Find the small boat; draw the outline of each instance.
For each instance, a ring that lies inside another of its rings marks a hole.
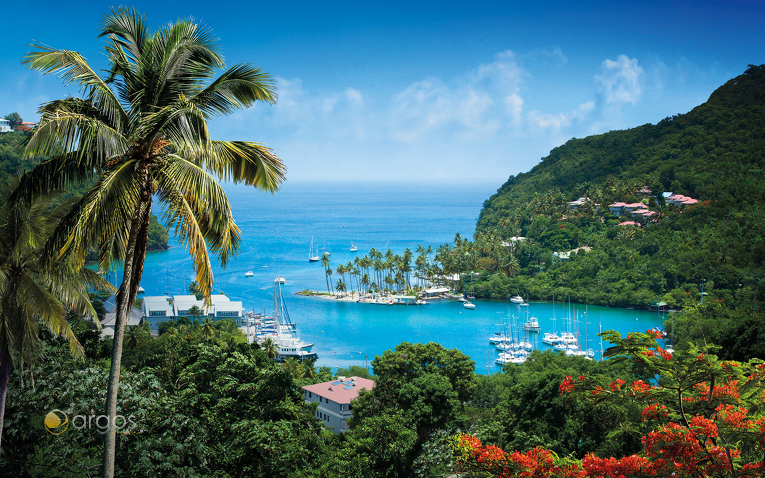
[[[495,333],[494,335],[489,337],[489,342],[493,344],[498,344],[504,342],[508,342],[512,340],[509,336],[505,334],[505,335],[499,333]]]
[[[540,332],[541,330],[538,320],[536,317],[531,317],[522,325],[522,329],[526,331],[536,332]]]
[[[560,341],[560,338],[556,333],[552,332],[546,332],[543,338],[542,337],[542,342],[549,345],[554,345]]]
[[[145,289],[143,287],[139,286],[137,293],[140,294],[141,294],[145,293]]]
[[[468,301],[467,301],[463,303],[463,307],[470,310],[475,310],[476,308],[475,304],[472,303]]]
[[[309,252],[309,256],[308,258],[309,262],[317,262],[321,259],[320,258],[314,251],[313,244],[313,238],[312,236]]]
[[[460,296],[458,299],[458,301],[463,302],[463,303],[468,301],[467,300],[464,296]]]
[[[254,275],[255,274],[251,271],[248,271],[245,273],[245,277],[253,277]]]
[[[511,302],[516,304],[520,304],[524,303],[524,299],[520,295],[516,295],[510,299]]]
[[[350,252],[357,252],[358,250],[358,248],[356,246],[352,244],[350,248]]]

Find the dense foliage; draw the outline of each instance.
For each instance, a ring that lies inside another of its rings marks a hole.
[[[0,135],[0,185],[6,185],[11,183],[13,178],[31,170],[41,162],[41,158],[25,158],[23,154],[25,139],[29,137],[29,132],[19,131],[15,131]],[[157,221],[156,216],[152,214],[148,240],[147,250],[152,251],[164,250],[168,248],[169,235],[167,229]],[[78,185],[72,185],[56,197],[55,203],[60,204],[65,201],[80,198],[95,182],[95,178]],[[89,259],[94,260],[97,256],[93,253],[89,255]]]
[[[638,372],[652,379],[628,381],[618,378],[609,382],[590,375],[580,375],[578,379],[568,376],[560,384],[561,395],[569,396],[587,404],[593,414],[598,414],[597,406],[607,403],[634,403],[642,408],[642,417],[639,422],[625,422],[621,428],[627,432],[641,435],[641,449],[636,454],[608,456],[588,453],[580,460],[570,456],[564,459],[544,446],[509,453],[495,445],[482,443],[480,439],[466,434],[456,435],[452,442],[452,450],[461,468],[485,477],[606,477],[639,478],[650,476],[697,477],[761,477],[765,469],[765,364],[759,358],[745,363],[718,360],[707,348],[692,348],[688,351],[673,354],[662,348],[656,340],[661,335],[650,331],[645,334],[635,333],[623,338],[615,331],[603,334],[614,344],[606,353],[612,365],[629,364]]]
[[[765,205],[765,191],[762,178],[765,162],[765,66],[750,66],[745,73],[716,90],[707,102],[688,113],[636,128],[571,140],[554,150],[530,171],[511,178],[483,206],[474,241],[457,240],[436,258],[446,273],[476,271],[481,273],[475,286],[477,296],[501,298],[527,290],[530,298],[543,299],[571,294],[572,300],[615,306],[645,306],[660,299],[677,308],[699,302],[702,282],[707,292],[731,307],[735,295],[747,296],[749,305],[755,292],[762,297],[765,292],[765,223],[762,216]],[[608,205],[620,201],[630,203],[641,201],[657,214],[641,227],[617,225],[633,218],[612,216]],[[660,193],[667,191],[699,199],[699,204],[683,207],[667,203]],[[569,260],[556,261],[552,255],[584,246],[592,249],[572,254]],[[574,211],[567,205],[581,196],[591,199]],[[644,186],[652,193],[639,194]]]

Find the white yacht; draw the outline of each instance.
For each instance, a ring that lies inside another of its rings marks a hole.
[[[554,332],[545,332],[543,339],[542,337],[542,342],[548,345],[554,345],[559,342],[560,342],[560,337]]]
[[[489,342],[493,344],[496,344],[504,342],[508,342],[512,340],[512,339],[509,335],[505,334],[495,333],[494,335],[489,337]]]
[[[278,324],[275,336],[269,334],[262,337],[261,341],[269,337],[274,341],[278,349],[278,354],[277,359],[282,362],[288,358],[295,358],[301,361],[319,358],[317,354],[311,351],[314,344],[303,341],[297,335],[296,325],[291,320],[284,301],[281,290],[281,284],[277,277],[275,283],[273,296],[274,308],[274,313],[273,322]]]
[[[517,304],[521,304],[524,303],[524,299],[520,295],[516,295],[510,299],[510,302]]]
[[[470,310],[475,310],[476,308],[475,304],[474,304],[469,301],[465,301],[463,304],[463,307]]]
[[[251,271],[248,271],[245,273],[245,277],[253,277],[254,275],[255,274]]]
[[[535,332],[539,332],[541,331],[541,327],[537,318],[535,317],[531,317],[522,325],[522,329],[525,331]]]

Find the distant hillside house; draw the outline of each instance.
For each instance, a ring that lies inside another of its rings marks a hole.
[[[34,122],[22,122],[21,125],[27,128],[32,129],[36,128],[38,125],[38,123]]]
[[[666,202],[669,204],[672,204],[680,206],[686,206],[695,204],[699,202],[698,200],[690,197],[679,194],[674,194],[666,198]]]
[[[638,218],[636,217],[648,218],[652,216],[657,214],[657,212],[646,209],[648,208],[644,206],[642,208],[636,209],[631,213],[633,217]]]
[[[591,199],[587,197],[581,197],[575,201],[568,202],[567,204],[570,209],[576,211],[580,209],[584,204],[591,201]],[[598,211],[599,213],[600,206],[599,204],[595,204],[596,211]]]
[[[10,132],[12,131],[10,124],[10,120],[4,118],[0,118],[0,134]]]
[[[634,210],[637,209],[645,208],[645,205],[641,203],[631,203],[617,202],[609,205],[609,209],[612,214],[619,216],[630,213]]]
[[[569,251],[563,252],[553,252],[552,258],[553,262],[559,262],[557,261],[565,262],[569,260],[572,253],[579,253],[580,251],[589,252],[592,250],[589,246],[581,246],[583,247],[576,248]]]
[[[305,403],[319,403],[315,416],[336,433],[343,433],[349,429],[347,420],[352,417],[352,401],[357,398],[360,390],[371,390],[375,386],[374,381],[355,376],[350,378],[340,377],[336,380],[302,387],[304,391]]]
[[[517,245],[517,244],[526,240],[526,237],[520,236],[512,236],[514,237],[510,237],[507,241],[502,241],[502,246],[507,247],[509,247]]]
[[[640,224],[639,223],[632,221],[626,221],[618,224],[618,226],[638,226],[639,228]]]

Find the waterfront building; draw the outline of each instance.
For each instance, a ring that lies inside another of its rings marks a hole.
[[[192,309],[195,305],[201,312],[197,318],[209,317],[215,320],[228,319],[234,319],[239,325],[245,317],[242,301],[231,301],[225,294],[210,295],[210,305],[205,306],[203,300],[197,300],[194,295],[162,296],[144,296],[142,305],[143,318],[153,325],[165,320],[176,319],[180,317],[187,317],[193,320],[195,318]]]
[[[342,433],[348,430],[347,420],[352,417],[352,401],[357,398],[360,390],[372,390],[375,381],[355,376],[353,377],[340,377],[336,380],[302,387],[304,391],[304,398],[306,403],[319,403],[315,413],[316,417],[336,433]]]
[[[423,297],[428,298],[433,298],[437,297],[442,294],[448,293],[451,289],[444,287],[438,287],[434,288],[429,288],[424,290],[423,293]]]

